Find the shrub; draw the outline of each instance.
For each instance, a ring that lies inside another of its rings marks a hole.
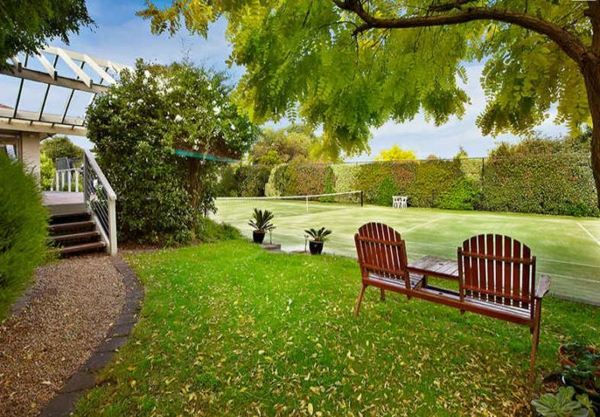
[[[50,190],[55,176],[56,170],[52,161],[45,153],[42,153],[40,157],[40,186],[42,190]]]
[[[35,179],[24,172],[23,167],[20,163],[12,162],[4,155],[0,154],[0,318],[5,316],[11,303],[24,291],[31,279],[35,268],[43,262],[46,252],[46,243],[48,219],[48,213],[42,205],[42,199]]]
[[[88,109],[88,137],[95,144],[99,162],[118,196],[117,207],[119,239],[156,243],[184,243],[192,239],[200,218],[199,214],[215,210],[214,197],[217,192],[218,163],[194,157],[181,157],[174,154],[173,149],[205,154],[236,157],[247,151],[259,132],[230,101],[230,88],[225,85],[225,76],[186,64],[174,64],[169,67],[149,66],[139,61],[133,71],[123,71],[120,84],[110,88],[107,94],[100,95]]]
[[[217,223],[209,218],[207,217],[202,217],[198,222],[196,226],[196,235],[199,241],[206,243],[212,243],[221,241],[237,239],[241,237],[239,230],[232,226],[226,223]]]
[[[598,216],[598,211],[593,179],[590,168],[589,157],[578,155],[513,156],[491,157],[485,165],[483,189],[484,197],[482,203],[483,208],[487,210],[563,215],[573,215]]]
[[[220,177],[218,186],[217,191],[217,196],[222,197],[234,197],[238,196],[237,185],[235,175],[235,170],[233,166],[229,165],[220,170]]]
[[[476,208],[479,203],[480,197],[480,193],[475,189],[473,180],[472,179],[464,177],[457,179],[448,191],[444,193],[439,204],[439,208],[454,210],[472,210]]]
[[[239,166],[235,172],[235,180],[237,188],[237,196],[247,197],[265,196],[265,187],[269,179],[271,168],[264,166]]]
[[[511,154],[504,146],[492,154],[488,160],[477,158],[473,159],[435,160],[408,162],[379,162],[347,165],[295,164],[281,165],[273,169],[266,187],[266,195],[276,196],[282,195],[314,194],[363,190],[365,203],[386,206],[391,206],[393,195],[409,195],[409,205],[416,207],[434,207],[458,210],[482,209],[492,211],[503,211],[584,216],[599,216],[589,156],[573,154],[567,155],[527,155]]]

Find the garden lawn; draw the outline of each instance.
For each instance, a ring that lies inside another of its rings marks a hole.
[[[379,290],[368,288],[359,318],[351,314],[360,288],[360,273],[355,260],[341,257],[273,254],[243,240],[232,241],[133,256],[128,259],[144,283],[146,295],[140,320],[131,339],[101,376],[103,383],[78,404],[78,416],[170,415],[240,415],[387,416],[526,415],[532,395],[527,379],[531,341],[528,328],[459,311],[446,307],[389,293],[387,302],[379,302]],[[548,298],[544,303],[537,375],[557,369],[556,351],[560,342],[569,339],[600,344],[599,308]]]

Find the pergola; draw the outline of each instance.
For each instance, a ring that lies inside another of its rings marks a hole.
[[[5,97],[0,92],[0,145],[11,146],[17,155],[35,174],[39,174],[40,160],[40,141],[55,134],[86,136],[85,117],[70,115],[76,93],[83,92],[83,98],[88,100],[86,104],[82,104],[78,110],[83,113],[84,108],[94,100],[97,94],[106,92],[110,85],[115,84],[121,71],[129,67],[118,63],[57,47],[48,46],[39,50],[34,54],[26,54],[20,57],[13,57],[8,63],[8,68],[0,69],[0,74],[17,80],[12,97]],[[28,96],[29,100],[24,99],[25,93],[30,93],[32,89],[37,89],[33,97]],[[2,92],[8,91],[8,88],[3,88]]]
[[[95,98],[96,94],[105,92],[109,86],[115,83],[115,78],[126,66],[107,60],[76,52],[66,50],[61,48],[48,46],[40,50],[34,55],[26,55],[23,60],[13,56],[11,68],[0,70],[1,74],[20,79],[17,96],[14,103],[1,103],[5,105],[14,105],[10,108],[0,107],[0,130],[13,130],[44,133],[51,135],[55,133],[82,136],[86,136],[85,120],[80,117],[70,117],[68,114],[75,91],[80,91],[91,93],[91,101]],[[40,98],[39,112],[20,110],[21,101],[25,80],[45,84],[45,92]],[[70,90],[63,111],[59,114],[52,114],[45,111],[52,85]],[[73,75],[59,73],[58,66],[62,61]]]

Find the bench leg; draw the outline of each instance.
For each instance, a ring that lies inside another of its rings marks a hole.
[[[540,329],[541,313],[541,304],[542,303],[538,302],[536,308],[536,318],[532,330],[532,343],[531,360],[530,367],[529,378],[533,383],[534,377],[535,362],[537,350],[539,342]]]
[[[380,290],[380,299],[381,301],[385,301],[386,299],[385,291],[382,287]]]
[[[360,307],[365,290],[367,287],[368,286],[363,284],[358,298],[354,313],[355,316],[358,316],[360,308]]]

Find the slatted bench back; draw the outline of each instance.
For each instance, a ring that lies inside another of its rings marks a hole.
[[[406,288],[410,288],[409,274],[407,267],[407,259],[405,241],[403,241],[400,234],[392,228],[384,224],[371,222],[361,226],[355,236],[355,241],[359,263],[363,279],[368,279],[370,274],[391,279],[402,280]]]
[[[464,241],[462,247],[458,249],[459,268],[460,282],[459,280],[461,298],[470,297],[482,300],[487,302],[531,310],[533,305],[535,282],[535,256],[531,256],[530,248],[518,241],[507,236],[488,234],[475,236]]]

